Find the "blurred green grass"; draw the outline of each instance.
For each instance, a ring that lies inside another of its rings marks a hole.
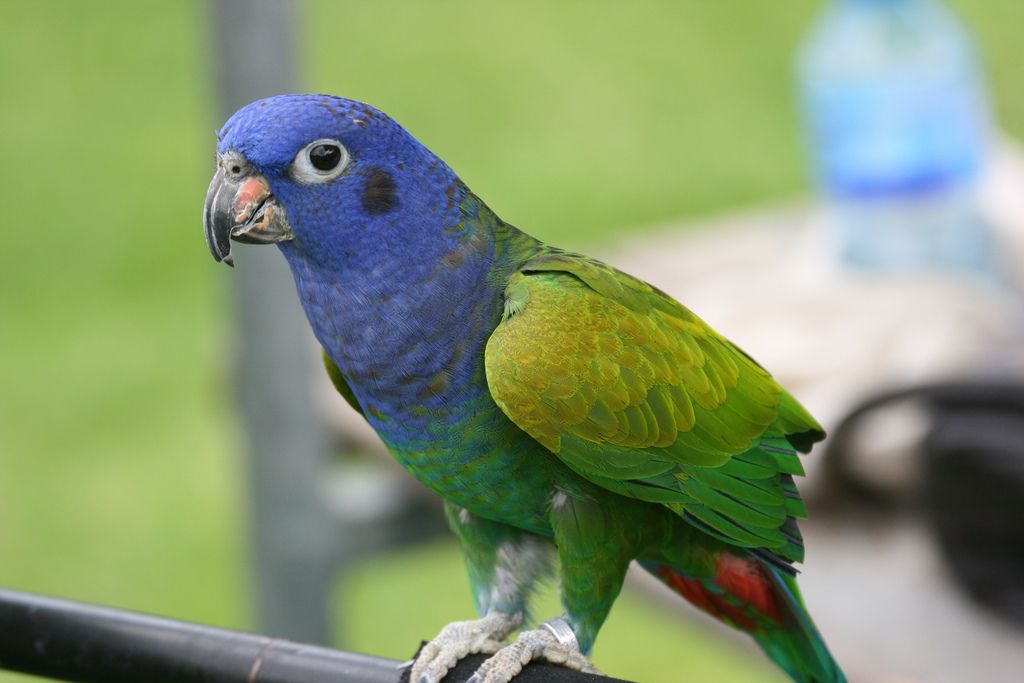
[[[216,97],[210,64],[208,9],[201,1],[80,3],[71,0],[0,0],[0,184],[3,200],[0,283],[0,585],[236,627],[250,625],[241,488],[240,440],[230,401],[230,320],[226,269],[213,267],[199,232],[199,208],[211,168]],[[434,2],[338,3],[319,0],[302,6],[303,89],[363,98],[385,109],[445,158],[504,218],[545,239],[573,246],[622,236],[624,230],[805,192],[801,144],[791,95],[790,64],[792,49],[818,3],[808,0],[515,3]],[[416,638],[469,611],[458,555],[446,544],[380,560],[344,583],[348,647],[403,657]],[[715,680],[753,680],[755,674],[727,648],[635,599],[616,608],[597,656],[611,671],[653,682],[681,662]],[[958,1],[984,44],[1002,125],[1013,134],[1024,135],[1024,100],[1018,54],[1024,6],[1019,0]],[[418,595],[461,596],[434,604]]]

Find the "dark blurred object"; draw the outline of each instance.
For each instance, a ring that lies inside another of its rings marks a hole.
[[[1024,386],[1019,386],[985,387],[935,400],[935,424],[924,446],[926,452],[922,497],[924,509],[956,577],[973,599],[1024,626]]]
[[[827,497],[830,504],[851,504],[887,515],[916,510],[923,514],[933,531],[958,583],[979,603],[1018,624],[1024,625],[1024,384],[1009,382],[968,382],[924,386],[889,392],[863,403],[834,430],[825,458]],[[910,401],[925,407],[931,423],[916,455],[919,475],[910,487],[894,488],[867,476],[855,464],[854,434],[868,415]]]

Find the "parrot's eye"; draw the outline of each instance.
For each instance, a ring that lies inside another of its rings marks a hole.
[[[341,159],[341,151],[338,146],[327,144],[322,144],[312,148],[309,152],[309,158],[312,165],[319,171],[328,172],[334,169]]]
[[[337,178],[349,163],[349,156],[346,149],[337,140],[329,139],[319,139],[305,146],[296,156],[291,167],[291,174],[294,179],[305,184],[321,183]]]

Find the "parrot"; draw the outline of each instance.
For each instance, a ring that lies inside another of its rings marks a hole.
[[[687,602],[749,635],[794,682],[834,683],[846,680],[806,609],[795,579],[805,552],[797,521],[807,512],[793,479],[805,473],[799,456],[825,437],[821,425],[759,363],[666,293],[599,260],[547,245],[499,218],[446,164],[389,116],[369,104],[332,95],[296,94],[257,100],[234,113],[216,134],[216,169],[203,206],[204,235],[214,260],[233,265],[232,242],[276,245],[290,268],[296,291],[338,393],[369,423],[398,462],[443,500],[445,515],[463,550],[476,617],[450,623],[422,648],[411,665],[411,682],[438,683],[457,662],[472,653],[489,655],[469,680],[473,683],[508,683],[532,660],[544,660],[583,672],[599,673],[588,657],[633,562]],[[558,581],[562,613],[538,624],[528,613],[531,592],[549,578]]]

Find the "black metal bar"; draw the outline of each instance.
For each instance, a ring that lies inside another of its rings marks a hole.
[[[351,653],[279,639],[25,593],[0,589],[0,669],[78,683],[397,683],[408,672],[395,660]],[[516,679],[516,683],[627,683],[614,679],[585,674],[544,663],[530,663]],[[465,682],[487,656],[475,655],[462,660],[445,678],[446,683]]]
[[[88,683],[396,683],[401,675],[397,661],[343,652],[251,634],[0,589],[0,668],[61,680]]]

